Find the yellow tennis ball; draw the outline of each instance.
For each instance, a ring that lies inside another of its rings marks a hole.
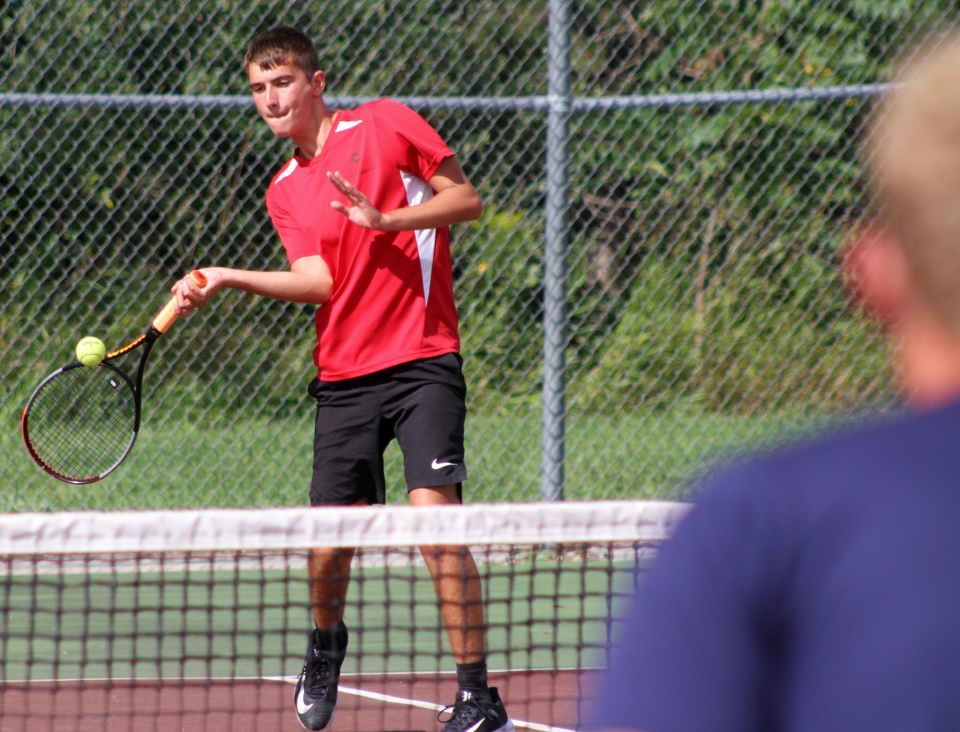
[[[86,337],[80,340],[76,348],[76,355],[78,360],[86,366],[93,367],[99,365],[105,356],[106,352],[104,344],[100,339],[93,337]]]

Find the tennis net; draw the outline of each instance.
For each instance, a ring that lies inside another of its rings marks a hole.
[[[490,685],[497,687],[513,722],[520,731],[557,732],[577,729],[596,674],[605,666],[617,621],[658,544],[667,537],[689,507],[671,502],[589,502],[549,504],[487,504],[426,508],[396,507],[13,514],[0,517],[0,725],[5,732],[19,730],[299,730],[293,694],[313,625],[307,566],[310,548],[355,547],[344,616],[350,634],[333,730],[440,730],[437,713],[453,703],[457,688],[455,665],[434,584],[418,549],[472,554],[482,582],[483,625]]]

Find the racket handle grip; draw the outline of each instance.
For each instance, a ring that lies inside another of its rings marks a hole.
[[[152,325],[154,329],[161,333],[165,333],[179,317],[175,311],[177,299],[174,295],[167,303],[154,319]],[[208,281],[205,275],[198,270],[194,270],[190,274],[191,279],[200,287],[205,287]]]

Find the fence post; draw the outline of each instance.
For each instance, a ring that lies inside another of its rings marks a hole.
[[[549,0],[547,93],[549,104],[547,122],[545,239],[544,268],[544,347],[542,450],[542,498],[547,501],[563,499],[565,478],[565,352],[567,344],[567,280],[566,257],[568,241],[567,215],[569,178],[569,124],[571,108],[570,89],[570,35],[571,15],[570,0]]]

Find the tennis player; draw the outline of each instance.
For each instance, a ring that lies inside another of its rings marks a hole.
[[[323,100],[326,78],[311,40],[295,28],[277,27],[254,39],[244,61],[257,110],[274,135],[294,141],[296,150],[271,181],[265,198],[268,210],[290,262],[289,272],[256,272],[214,267],[202,269],[209,282],[202,290],[186,278],[175,285],[181,315],[205,303],[221,288],[234,288],[270,298],[317,304],[315,362],[318,372],[308,391],[317,402],[311,505],[366,505],[386,502],[382,452],[395,437],[402,451],[410,503],[418,506],[460,503],[467,472],[464,456],[465,388],[453,291],[449,225],[479,218],[483,204],[451,151],[435,130],[410,108],[384,99],[350,110],[331,111]],[[445,732],[513,732],[496,688],[488,688],[480,579],[472,556],[459,548],[425,548],[421,550],[433,578],[456,663],[459,689],[444,726]],[[336,711],[339,673],[349,638],[343,615],[353,549],[316,550],[310,556],[311,596],[315,624],[294,696],[298,718],[308,730],[327,728]]]
[[[715,479],[660,555],[642,587],[593,714],[592,729],[661,732],[783,730],[799,732],[960,730],[960,245],[960,35],[926,49],[902,69],[897,85],[875,113],[866,157],[880,206],[878,220],[854,244],[847,263],[859,296],[889,325],[908,410],[895,418],[879,419],[750,462]]]

